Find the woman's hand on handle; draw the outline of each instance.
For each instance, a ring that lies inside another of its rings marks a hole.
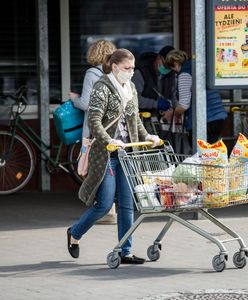
[[[153,142],[152,148],[156,147],[160,145],[161,145],[161,141],[159,137],[160,136],[154,135],[152,135],[148,134],[145,139],[146,141],[150,141]]]
[[[121,140],[115,139],[111,139],[109,143],[110,144],[111,144],[119,148],[123,148],[124,150],[125,146],[125,142],[124,144]]]

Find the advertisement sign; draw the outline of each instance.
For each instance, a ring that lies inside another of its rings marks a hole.
[[[220,0],[218,1],[211,1],[211,8],[208,9],[209,14],[210,24],[208,37],[209,55],[208,65],[210,66],[209,79],[210,87],[248,88],[248,1],[237,0],[227,1]]]

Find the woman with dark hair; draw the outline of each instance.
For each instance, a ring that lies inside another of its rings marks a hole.
[[[145,129],[139,117],[137,94],[134,85],[131,81],[134,68],[134,57],[132,53],[125,49],[118,49],[111,54],[106,56],[103,65],[103,70],[106,74],[101,77],[95,84],[90,98],[88,119],[88,123],[91,135],[96,139],[91,148],[89,159],[89,165],[88,174],[83,183],[79,191],[79,198],[89,207],[79,220],[67,230],[68,246],[69,253],[75,258],[79,257],[79,241],[84,234],[101,218],[111,209],[116,194],[118,206],[117,214],[118,228],[118,238],[120,241],[132,225],[134,216],[132,195],[123,171],[120,162],[116,153],[109,154],[106,149],[106,145],[110,143],[124,148],[126,142],[135,142],[148,140],[153,142],[153,146],[157,146],[160,140],[157,136],[149,135]],[[131,253],[132,240],[131,236],[122,247],[121,256],[121,263],[134,264],[143,264],[145,260],[136,256]]]

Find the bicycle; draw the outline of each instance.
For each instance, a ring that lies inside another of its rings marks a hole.
[[[27,91],[27,86],[21,86],[12,97],[15,100],[16,104],[5,107],[4,117],[8,124],[3,124],[3,129],[0,129],[0,195],[11,194],[16,192],[25,187],[32,177],[37,161],[37,153],[35,147],[41,154],[41,159],[45,160],[48,173],[51,174],[61,169],[70,174],[76,183],[80,184],[83,180],[77,173],[77,158],[81,148],[81,142],[67,146],[66,161],[61,161],[62,148],[65,146],[62,141],[56,145],[47,145],[41,138],[21,116],[29,103],[25,95]],[[55,159],[46,153],[47,150],[51,150],[55,149]]]

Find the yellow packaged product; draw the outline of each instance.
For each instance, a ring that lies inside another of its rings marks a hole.
[[[207,142],[202,140],[198,140],[198,145],[200,149],[201,153],[202,163],[202,181],[203,199],[203,203],[204,207],[210,208],[217,207],[223,207],[228,205],[229,201],[229,191],[228,168],[228,159],[226,146],[222,140],[220,140],[212,145]]]
[[[240,133],[236,143],[230,155],[229,162],[229,173],[230,177],[229,184],[230,202],[234,203],[240,201],[247,201],[247,195],[248,173],[248,139],[244,135]]]

